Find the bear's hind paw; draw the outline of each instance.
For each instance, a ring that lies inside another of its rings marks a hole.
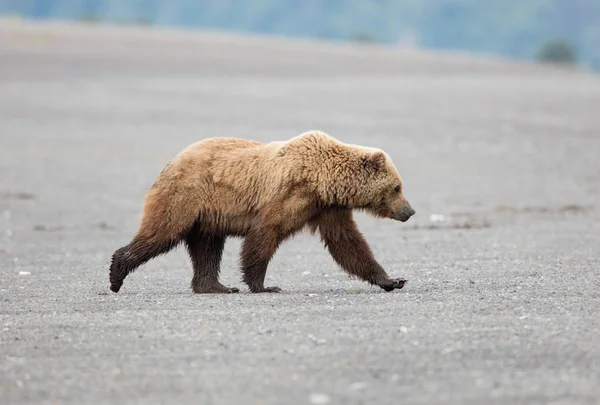
[[[266,287],[251,289],[251,292],[256,293],[279,293],[282,291],[281,288],[274,286],[272,287]]]
[[[194,287],[193,292],[197,294],[217,294],[222,293],[220,294],[238,293],[239,289],[235,287],[228,287],[220,285],[218,286],[205,287],[195,288]]]

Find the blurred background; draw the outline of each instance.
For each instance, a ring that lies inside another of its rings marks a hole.
[[[0,0],[0,13],[39,19],[63,19],[83,21],[183,27],[197,29],[207,29],[342,41],[356,41],[441,50],[455,50],[498,55],[519,60],[535,60],[576,64],[589,69],[600,70],[600,1],[594,0],[348,0],[202,0]]]

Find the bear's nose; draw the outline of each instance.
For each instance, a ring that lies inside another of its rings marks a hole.
[[[411,208],[408,213],[409,216],[412,216],[416,214],[416,211],[415,210]]]

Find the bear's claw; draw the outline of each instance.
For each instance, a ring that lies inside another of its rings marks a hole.
[[[402,289],[407,282],[407,280],[402,278],[397,278],[395,279],[391,279],[389,283],[381,285],[380,286],[381,288],[387,292],[391,292],[395,289]]]

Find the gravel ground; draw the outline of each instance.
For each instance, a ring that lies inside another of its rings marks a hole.
[[[63,25],[32,25],[4,20],[0,25],[0,309],[0,404],[425,404],[598,404],[600,374],[599,211],[600,175],[600,79],[595,75],[458,55],[226,36],[117,28],[88,28]],[[266,141],[287,139],[309,129],[322,129],[344,141],[380,147],[390,153],[405,181],[405,192],[418,214],[405,224],[358,215],[358,222],[378,258],[391,275],[410,279],[405,289],[389,293],[349,278],[337,268],[317,239],[304,234],[282,245],[270,266],[266,283],[283,288],[281,295],[250,294],[240,280],[237,258],[240,241],[227,242],[222,271],[224,283],[243,289],[238,295],[197,297],[190,292],[191,268],[183,248],[150,262],[128,278],[119,294],[109,292],[108,265],[112,251],[128,242],[137,228],[144,194],[166,161],[189,143],[211,136],[234,136]]]

